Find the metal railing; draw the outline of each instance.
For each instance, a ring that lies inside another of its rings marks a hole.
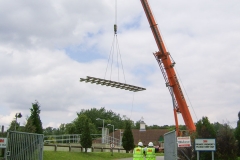
[[[40,134],[36,134],[30,133],[21,132],[9,131],[8,134],[7,152],[6,157],[7,160],[42,160],[43,158],[43,143],[44,135]]]
[[[76,144],[80,144],[81,134],[66,134],[62,135],[48,135],[44,137],[44,143],[47,144]],[[94,143],[98,143],[109,144],[114,143],[115,146],[121,146],[121,141],[119,139],[111,137],[112,136],[105,136],[104,139],[106,141],[102,142],[102,135],[100,134],[91,134],[93,142]]]

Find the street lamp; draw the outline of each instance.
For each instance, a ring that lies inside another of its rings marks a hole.
[[[3,135],[4,131],[4,125],[1,125],[1,132]]]
[[[104,119],[97,118],[96,120],[102,120],[103,122],[102,135],[102,143],[105,143],[105,134],[104,123]]]
[[[15,116],[16,120],[15,125],[15,132],[16,130],[17,118],[21,118],[22,116],[22,114],[20,113],[16,113]]]
[[[119,145],[122,146],[122,135],[123,131],[122,133],[121,129],[117,129],[117,128],[114,130],[119,130],[120,132],[120,141]]]
[[[113,128],[113,138],[111,146],[112,149],[114,146],[114,133],[115,129],[114,131],[114,125],[110,124],[107,124],[107,126],[112,126]],[[112,150],[112,154],[111,154],[113,157],[113,148]]]
[[[107,124],[107,126],[112,126],[113,128],[113,139],[112,143],[114,144],[114,125],[110,124]]]

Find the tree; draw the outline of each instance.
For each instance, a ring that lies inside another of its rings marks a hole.
[[[124,128],[124,120],[119,116],[121,115],[117,114],[110,110],[108,111],[103,107],[99,109],[94,108],[88,109],[87,110],[83,109],[79,112],[77,114],[77,118],[74,119],[71,123],[63,124],[58,128],[55,134],[57,133],[58,134],[62,133],[63,134],[81,134],[82,130],[83,123],[82,118],[85,119],[84,117],[86,117],[89,119],[90,125],[89,123],[91,133],[94,134],[100,133],[102,131],[97,128],[101,128],[103,125],[103,121],[96,120],[97,118],[104,119],[104,124],[112,124],[116,127],[114,128]],[[113,132],[112,129],[113,128],[109,128],[110,132]]]
[[[43,134],[42,121],[41,123],[40,114],[40,106],[37,100],[35,103],[32,103],[32,108],[30,108],[31,115],[30,116],[27,121],[26,126],[28,126],[33,125],[35,128],[36,129],[34,133]]]
[[[201,117],[203,118],[196,123],[197,138],[216,138],[216,131],[214,129],[213,125],[209,122],[208,117]],[[201,160],[207,160],[211,159],[211,152],[201,152],[200,157]]]
[[[15,127],[16,125],[16,130],[17,132],[20,126],[20,123],[16,123],[16,122],[15,118],[14,120],[12,120],[9,126],[8,131],[15,131]]]
[[[81,137],[80,138],[80,143],[83,148],[85,148],[85,152],[87,152],[87,148],[90,148],[92,145],[92,138],[90,133],[89,120],[90,119],[86,119],[83,123],[84,123]]]
[[[238,120],[236,129],[235,130],[235,137],[237,141],[238,145],[238,156],[240,156],[240,112],[239,110],[238,116],[239,120]]]
[[[61,124],[59,127],[59,134],[61,135],[66,133],[66,125],[65,124]]]
[[[124,126],[124,121],[122,119],[119,114],[117,114],[110,110],[105,110],[105,108],[103,107],[99,109],[93,108],[86,110],[82,109],[81,112],[77,113],[78,117],[79,116],[83,114],[87,116],[90,119],[93,124],[97,124],[95,126],[96,130],[98,127],[102,127],[102,122],[95,119],[98,119],[96,118],[104,119],[105,124],[112,124],[116,127],[114,128],[123,128]],[[111,128],[110,127],[110,132],[113,132]],[[99,133],[102,131],[100,130],[97,132]]]
[[[209,122],[208,117],[202,117],[202,119],[197,122],[196,125],[197,137],[200,138],[216,138],[216,131],[214,129],[213,125]]]
[[[66,130],[66,134],[74,134],[75,132],[75,128],[76,128],[74,123],[67,123],[65,126]]]
[[[202,119],[197,122],[196,127],[197,133],[196,137],[199,138],[207,138],[216,139],[216,150],[215,154],[216,159],[223,160],[236,160],[237,158],[237,147],[236,140],[234,136],[233,130],[227,123],[223,124],[221,124],[217,122],[213,124],[210,123],[207,117],[203,117]],[[200,157],[201,160],[207,160],[211,159],[211,153],[209,152],[201,152]]]
[[[125,123],[125,128],[123,134],[122,141],[122,145],[124,149],[125,149],[127,153],[134,148],[134,139],[131,128],[131,122],[130,120],[126,120]]]
[[[85,123],[86,119],[88,119],[89,123],[90,132],[93,134],[97,133],[96,132],[96,128],[94,124],[90,122],[92,121],[84,114],[78,114],[78,117],[71,123],[75,124],[70,126],[70,127],[74,127],[75,128],[74,133],[75,134],[82,134],[84,129],[83,130]]]
[[[140,129],[140,124],[141,120],[138,120],[133,127],[135,129]]]
[[[53,127],[48,127],[43,130],[44,135],[53,135]]]
[[[231,128],[228,124],[221,125],[218,131],[216,142],[217,143],[216,148],[217,146],[217,150],[216,155],[217,153],[217,158],[227,160],[237,160],[237,147],[236,140],[234,136],[233,130]]]
[[[24,128],[24,132],[35,133],[36,133],[36,126],[34,126],[33,121],[32,119],[27,118],[27,122]]]

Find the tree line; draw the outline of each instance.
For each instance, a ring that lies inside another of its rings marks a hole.
[[[15,117],[13,120],[12,120],[9,126],[8,131],[16,131],[25,132],[34,133],[43,134],[43,130],[42,123],[40,118],[40,114],[41,110],[40,109],[40,105],[38,101],[34,101],[36,102],[32,103],[32,108],[30,108],[30,116],[28,117],[26,117],[26,123],[24,125],[20,126],[20,123],[17,122]]]
[[[34,103],[32,103],[32,108],[30,108],[30,116],[26,118],[26,123],[23,127],[14,119],[11,123],[8,130],[15,130],[25,132],[35,133],[47,135],[79,134],[83,134],[82,135],[86,141],[80,143],[87,147],[91,147],[92,141],[90,134],[101,134],[101,129],[103,125],[103,118],[105,126],[108,124],[114,125],[117,129],[124,129],[122,141],[123,147],[128,151],[134,148],[134,142],[132,134],[130,129],[140,129],[140,124],[141,120],[136,122],[132,121],[128,118],[126,116],[122,117],[111,110],[107,110],[103,107],[99,109],[94,108],[88,109],[83,109],[79,112],[76,113],[76,117],[71,123],[61,124],[58,128],[48,127],[43,130],[42,123],[40,117],[40,105],[37,101]],[[208,117],[204,117],[196,123],[196,132],[191,135],[192,141],[193,143],[195,138],[215,138],[217,148],[215,153],[217,159],[232,160],[236,159],[237,156],[240,156],[240,111],[238,114],[237,128],[232,128],[227,122],[222,124],[217,122],[215,123],[210,123]],[[193,152],[195,148],[183,148],[179,153],[179,154],[183,160],[185,156],[180,154],[184,153],[193,159],[196,158],[196,152]],[[150,126],[146,125],[146,129],[168,129],[169,131],[176,130],[174,125],[169,126],[167,125],[162,126],[154,125]],[[205,160],[211,159],[211,152],[206,152],[201,154],[201,159]],[[180,124],[180,130],[186,130],[186,126]],[[108,131],[113,132],[112,127],[110,127]],[[99,118],[100,120],[96,120]]]
[[[179,157],[183,160],[193,159],[195,160],[196,158],[196,152],[194,146],[195,139],[215,139],[216,143],[216,150],[214,153],[215,157],[214,155],[215,160],[237,160],[240,155],[240,145],[239,147],[240,141],[240,111],[238,115],[239,119],[237,123],[237,126],[234,130],[227,122],[222,124],[218,122],[214,123],[210,123],[208,117],[202,117],[196,124],[196,132],[192,134],[191,133],[191,137],[192,147],[184,148],[178,148],[178,153]],[[200,159],[203,160],[207,160],[212,159],[212,153],[210,152],[201,152],[200,155]]]

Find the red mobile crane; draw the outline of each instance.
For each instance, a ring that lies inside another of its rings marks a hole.
[[[153,34],[157,45],[159,50],[158,52],[154,53],[154,55],[159,65],[161,70],[167,86],[171,95],[172,95],[174,107],[173,106],[177,136],[180,136],[180,133],[178,123],[177,113],[181,113],[186,126],[190,133],[195,132],[196,130],[195,124],[194,124],[190,113],[183,93],[176,74],[174,68],[174,64],[176,63],[172,61],[169,53],[166,49],[162,39],[157,25],[155,20],[148,2],[148,0],[141,0],[141,2],[148,20]]]

